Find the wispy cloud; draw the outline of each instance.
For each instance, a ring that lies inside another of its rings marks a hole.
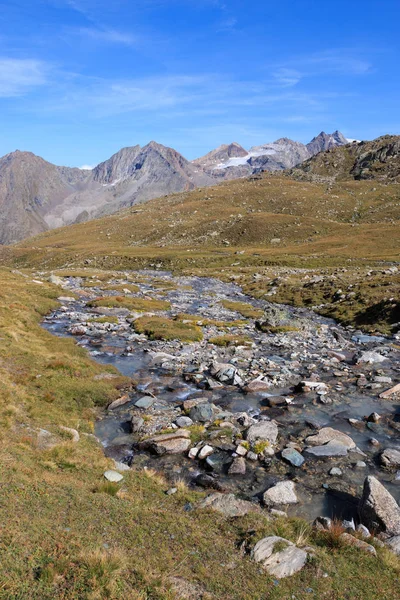
[[[72,33],[85,39],[94,41],[129,46],[135,45],[137,42],[137,38],[132,34],[112,29],[92,27],[82,27],[72,30]]]
[[[272,69],[272,75],[276,82],[285,87],[296,86],[301,80],[312,77],[332,75],[349,75],[358,76],[367,74],[372,71],[372,65],[364,59],[359,57],[357,51],[353,49],[332,49],[305,56],[300,56],[289,60],[282,64],[273,66]]]
[[[31,59],[0,58],[0,97],[16,97],[21,96],[28,92],[32,89],[47,83],[47,76],[50,69],[49,65],[42,61]]]
[[[231,16],[226,18],[220,22],[218,26],[216,31],[219,33],[228,33],[235,32],[238,21],[236,17]]]

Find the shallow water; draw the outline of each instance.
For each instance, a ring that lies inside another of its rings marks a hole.
[[[275,419],[280,426],[281,440],[296,441],[317,432],[306,423],[317,419],[320,427],[327,425],[348,434],[366,456],[338,457],[323,461],[307,458],[303,468],[297,469],[277,459],[271,468],[247,461],[247,474],[238,478],[226,475],[223,465],[224,451],[214,453],[213,471],[226,489],[250,498],[258,496],[274,482],[289,477],[295,478],[301,503],[289,510],[294,514],[311,519],[321,514],[351,516],[356,515],[356,507],[346,496],[347,491],[358,495],[366,474],[375,474],[400,502],[400,483],[395,474],[382,471],[377,460],[377,454],[386,447],[396,447],[400,445],[397,423],[400,418],[399,401],[379,400],[379,393],[395,384],[400,379],[399,354],[391,340],[370,338],[352,339],[354,332],[347,331],[334,323],[307,310],[290,308],[293,318],[306,318],[323,331],[322,335],[295,334],[291,336],[262,334],[250,326],[245,333],[253,338],[254,344],[250,358],[214,347],[213,351],[221,360],[243,361],[250,374],[252,359],[258,367],[262,364],[271,377],[277,376],[279,383],[266,392],[246,394],[231,385],[212,391],[202,389],[173,372],[153,366],[149,350],[176,353],[189,364],[209,357],[202,344],[185,345],[175,342],[153,342],[137,339],[130,328],[79,336],[76,341],[98,362],[115,366],[122,374],[132,377],[138,382],[137,393],[132,395],[131,403],[109,413],[104,413],[97,423],[95,432],[109,456],[132,463],[133,467],[151,466],[164,471],[171,479],[183,478],[190,482],[204,468],[182,456],[154,457],[132,449],[134,440],[129,424],[133,403],[148,390],[172,407],[177,407],[184,399],[205,396],[222,409],[232,412],[246,412],[252,416],[263,414]],[[219,305],[221,299],[249,302],[257,307],[267,306],[266,302],[254,300],[245,296],[238,286],[207,278],[189,277],[172,277],[169,273],[139,272],[141,293],[132,296],[146,294],[171,301],[171,313],[188,313],[219,320],[231,320],[241,317]],[[89,317],[100,316],[95,310],[86,307],[87,299],[106,294],[98,289],[86,289],[91,295],[67,304],[65,309],[56,311],[44,319],[43,326],[54,335],[65,336],[72,325],[86,322]],[[279,382],[285,369],[300,381],[314,374],[329,385],[331,404],[323,404],[315,394],[293,394],[293,381]],[[361,349],[386,352],[390,359],[378,365],[355,365],[347,360],[332,366],[328,354],[330,350],[343,351],[350,356]],[[362,372],[370,383],[377,372],[391,377],[394,382],[375,389],[357,387],[356,382]],[[381,423],[370,425],[363,423],[359,430],[349,423],[348,418],[364,419],[374,411],[383,416]],[[265,403],[268,396],[293,396],[293,402],[287,406],[266,409]],[[151,284],[154,279],[177,284],[179,289],[160,291]],[[343,469],[343,477],[331,478],[327,473],[334,465]],[[69,279],[68,288],[80,291],[80,279]],[[371,448],[371,436],[380,442],[380,449]],[[366,468],[353,467],[357,460],[366,461]],[[333,374],[336,368],[342,372],[340,377]],[[338,331],[340,342],[333,336]]]

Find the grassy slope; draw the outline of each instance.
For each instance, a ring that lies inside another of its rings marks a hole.
[[[206,511],[184,511],[188,502],[195,503],[197,496],[180,485],[176,496],[165,496],[167,484],[151,473],[128,473],[119,491],[102,483],[102,472],[110,465],[91,435],[96,405],[104,405],[132,383],[126,378],[97,381],[94,376],[106,371],[112,374],[114,369],[94,364],[72,340],[53,337],[39,326],[40,317],[54,306],[58,290],[49,284],[39,285],[22,276],[2,269],[0,299],[0,365],[1,399],[0,480],[1,484],[0,599],[59,599],[171,599],[177,597],[172,585],[181,578],[200,586],[202,598],[233,599],[285,598],[294,593],[298,599],[309,598],[311,588],[315,597],[331,599],[392,599],[400,595],[398,559],[384,549],[378,549],[378,560],[351,548],[340,547],[335,538],[310,532],[303,523],[283,520],[272,524],[259,514],[232,521]],[[272,532],[316,547],[316,556],[300,574],[276,584],[238,551],[243,540],[256,540]],[[37,434],[41,427],[51,432],[54,447],[48,449],[39,443]],[[60,424],[79,429],[81,440],[76,444],[59,428]]]
[[[103,219],[49,232],[11,248],[4,248],[0,256],[3,263],[49,269],[79,267],[86,264],[102,268],[138,268],[149,266],[236,278],[252,294],[262,297],[269,292],[269,281],[277,276],[285,280],[272,300],[307,306],[327,305],[318,310],[355,326],[389,332],[398,320],[400,280],[398,275],[380,273],[382,267],[398,262],[400,258],[400,185],[395,183],[384,184],[373,181],[347,181],[325,184],[296,181],[284,176],[270,174],[158,199]],[[357,284],[357,293],[345,302],[331,302],[335,290]],[[319,274],[324,269],[325,282],[311,289],[306,289],[307,275]],[[337,278],[335,268],[346,266],[348,275]],[[371,267],[379,267],[378,277],[365,277]],[[251,277],[255,270],[261,277],[256,281]],[[391,298],[395,298],[395,307],[387,306]],[[309,271],[295,271],[300,267]]]

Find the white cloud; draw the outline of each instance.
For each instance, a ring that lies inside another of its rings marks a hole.
[[[79,169],[84,170],[93,170],[95,167],[95,165],[83,165],[79,167]]]
[[[92,27],[81,27],[74,32],[87,39],[101,42],[131,46],[137,42],[137,38],[131,34],[112,29],[107,29]]]
[[[15,97],[23,95],[28,92],[33,88],[43,85],[47,82],[47,75],[50,69],[48,64],[42,61],[31,59],[0,58],[0,97]]]

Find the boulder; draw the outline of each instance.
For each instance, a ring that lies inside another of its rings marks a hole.
[[[321,458],[328,458],[334,456],[346,456],[348,452],[348,448],[344,445],[340,443],[330,442],[324,445],[306,448],[304,452],[313,456]]]
[[[282,452],[281,454],[283,459],[291,464],[296,467],[300,467],[304,462],[305,460],[303,456],[296,450],[293,448],[285,448]]]
[[[319,431],[316,435],[308,436],[306,439],[306,443],[310,446],[322,446],[331,442],[339,443],[346,447],[348,450],[356,448],[355,442],[346,434],[334,429],[330,427],[325,427]]]
[[[356,547],[364,552],[372,554],[372,555],[377,556],[375,547],[370,544],[366,542],[355,537],[349,533],[342,533],[340,536],[340,540],[346,545]]]
[[[235,458],[230,466],[228,471],[229,475],[244,475],[246,472],[246,460],[242,457],[238,456],[240,457]]]
[[[273,507],[285,505],[289,505],[298,503],[298,499],[295,492],[295,486],[294,482],[287,480],[278,483],[272,487],[267,490],[263,495],[263,501],[265,505],[269,507]]]
[[[258,441],[266,441],[271,444],[275,444],[278,436],[278,427],[275,421],[259,421],[248,428],[245,434],[246,440],[251,444]]]
[[[149,396],[144,396],[134,403],[135,407],[140,408],[146,410],[150,408],[154,403],[154,399]]]
[[[123,478],[123,476],[119,473],[116,471],[112,470],[108,470],[104,472],[104,478],[111,482],[120,482]]]
[[[386,541],[387,546],[396,554],[400,557],[400,535],[398,535],[392,537]]]
[[[131,427],[132,433],[139,433],[143,427],[145,423],[144,419],[139,416],[135,415],[133,415],[131,419]]]
[[[175,422],[178,427],[182,428],[187,427],[189,427],[194,424],[193,423],[192,419],[186,416],[181,416],[177,418]]]
[[[364,487],[359,509],[362,520],[367,523],[369,527],[379,531],[382,531],[393,537],[400,535],[400,508],[394,498],[382,484],[374,476],[367,476],[364,482]]]
[[[400,467],[400,450],[396,449],[388,448],[381,453],[380,458],[381,462],[385,467],[394,469]]]
[[[242,385],[243,382],[238,372],[238,369],[233,365],[229,363],[223,363],[213,362],[210,368],[210,372],[213,377],[222,383],[237,385]]]
[[[199,503],[198,508],[210,508],[228,517],[240,517],[252,512],[260,512],[261,510],[259,506],[248,501],[245,501],[238,498],[233,494],[225,494],[216,492],[211,494]]]
[[[169,434],[155,436],[147,439],[139,443],[139,448],[148,450],[158,455],[169,454],[178,454],[186,452],[189,448],[191,443],[190,440],[190,433],[182,429],[177,432]]]
[[[212,420],[213,416],[213,408],[211,404],[207,402],[202,402],[204,403],[198,404],[190,409],[189,415],[190,419],[194,422],[202,422],[204,423]]]
[[[367,352],[362,352],[358,358],[357,359],[357,364],[378,364],[383,362],[388,359],[375,351],[365,351]]]
[[[303,550],[298,548],[290,541],[277,536],[268,536],[257,543],[252,552],[252,557],[257,563],[261,563],[268,573],[279,579],[292,575],[302,569],[306,565],[308,554]],[[282,549],[275,551],[277,545]]]

